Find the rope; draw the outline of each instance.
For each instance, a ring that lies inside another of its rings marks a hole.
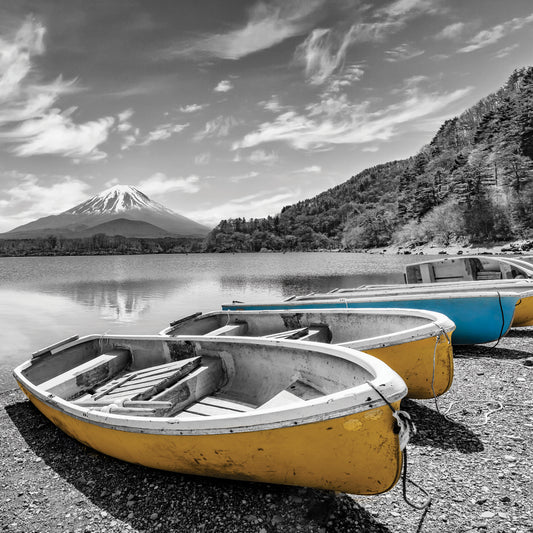
[[[400,443],[400,448],[404,454],[402,481],[402,492],[405,502],[412,507],[418,510],[427,510],[432,503],[432,499],[426,490],[407,477],[407,449],[406,445],[402,448]],[[397,423],[398,434],[400,432],[403,426],[407,426],[408,435],[411,431],[416,435],[416,428],[409,414],[402,411],[396,410],[383,394],[371,383],[367,382],[370,386],[384,401],[390,408]],[[425,503],[418,504],[410,500],[407,495],[407,480],[427,496]],[[425,516],[426,513],[423,514],[422,521]]]
[[[494,349],[498,345],[500,341],[503,336],[503,330],[505,323],[505,319],[503,307],[501,301],[501,295],[499,291],[496,291],[498,295],[498,300],[501,313],[502,321],[502,323],[500,331],[498,338],[493,346],[489,347],[486,348],[485,353],[489,352]]]
[[[491,401],[487,400],[469,400],[468,404],[477,403],[495,403],[499,406],[493,409],[489,409],[484,415],[484,420],[480,423],[474,424],[476,423],[470,423],[469,426],[482,426],[488,423],[489,416],[503,409],[503,405],[501,402],[494,400]],[[443,415],[450,420],[453,420],[448,416],[450,412],[453,405],[460,403],[456,401],[452,401],[446,410]]]
[[[434,384],[436,368],[436,353],[438,345],[440,341],[441,335],[439,334],[436,339],[433,356],[433,364],[432,377],[431,386],[433,394],[434,401],[437,412],[440,414],[440,411],[437,399],[437,396],[435,392]]]
[[[418,510],[428,510],[432,502],[432,499],[428,492],[419,485],[410,479],[407,478],[407,449],[403,450],[404,456],[403,472],[402,485],[402,489],[403,497],[406,503],[412,507]],[[408,481],[422,492],[426,496],[426,500],[422,504],[418,504],[410,500],[407,495],[407,481]]]

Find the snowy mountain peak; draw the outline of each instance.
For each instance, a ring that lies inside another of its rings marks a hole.
[[[66,211],[61,214],[71,214],[75,215],[86,214],[118,214],[132,211],[145,210],[158,211],[156,212],[175,214],[171,210],[156,202],[151,200],[143,193],[134,187],[126,185],[116,185],[94,196],[88,200]]]

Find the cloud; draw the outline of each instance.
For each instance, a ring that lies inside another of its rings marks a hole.
[[[207,107],[210,104],[188,104],[190,105],[182,106],[178,109],[184,113],[193,113],[201,110]]]
[[[0,38],[0,87],[0,101],[4,101],[12,97],[20,96],[21,88],[21,82],[30,74],[32,67],[31,59],[33,55],[42,55],[44,52],[44,36],[46,31],[43,25],[37,21],[32,17],[28,17],[16,34],[13,42],[8,42]]]
[[[63,112],[56,109],[51,109],[42,117],[24,121],[16,127],[7,132],[0,133],[0,140],[17,144],[11,151],[22,158],[36,155],[53,154],[67,157],[91,160],[97,160],[105,158],[106,154],[97,148],[107,140],[111,129],[115,122],[114,117],[106,117],[81,124],[75,124],[71,117],[76,108],[72,108]]]
[[[316,165],[311,165],[313,166],[309,166],[302,169],[302,172],[313,173],[319,173],[323,170],[322,169],[320,166]]]
[[[274,152],[267,152],[263,150],[255,150],[245,159],[252,163],[262,163],[271,164],[279,160],[278,155]]]
[[[213,92],[227,92],[233,89],[234,87],[230,80],[221,80],[213,90],[215,91]]]
[[[216,57],[229,60],[237,60],[250,54],[267,49],[291,37],[305,33],[312,25],[314,21],[313,13],[324,4],[325,0],[279,0],[267,2],[258,2],[251,7],[248,14],[248,19],[245,25],[227,32],[199,37],[187,43],[182,43],[174,49],[169,52],[169,56],[187,56],[194,57],[201,56]]]
[[[211,154],[207,152],[206,153],[202,153],[195,156],[194,161],[196,165],[206,165],[210,163],[211,158]]]
[[[229,178],[229,181],[235,183],[252,178],[259,176],[259,173],[255,171],[251,171],[251,172],[241,175],[233,176]]]
[[[500,59],[508,56],[513,50],[517,49],[521,45],[517,44],[515,44],[503,48],[498,51],[495,55],[494,57]]]
[[[51,84],[40,83],[38,70],[33,63],[34,56],[43,55],[45,51],[44,38],[46,30],[42,24],[33,17],[28,17],[10,41],[0,38],[0,101],[2,105],[0,112],[0,142],[12,144],[11,152],[20,157],[49,154],[77,159],[98,160],[107,156],[99,147],[107,140],[116,120],[112,117],[104,117],[78,124],[72,119],[77,108],[72,108],[62,111],[54,106],[61,95],[78,91],[74,80],[64,81],[60,75]]]
[[[258,102],[258,105],[264,109],[268,111],[275,112],[273,113],[279,112],[283,109],[280,103],[277,95],[272,95],[272,96],[269,100],[263,101]]]
[[[194,134],[194,140],[198,141],[213,137],[224,137],[228,135],[231,129],[240,123],[234,117],[230,116],[226,117],[220,116],[215,119],[206,123],[203,130]]]
[[[424,50],[417,49],[410,45],[405,43],[385,52],[385,61],[391,62],[395,62],[407,60],[424,54]]]
[[[456,39],[462,35],[465,31],[467,27],[467,24],[463,22],[456,22],[458,23],[453,23],[443,28],[440,32],[436,34],[434,38],[438,40],[443,40],[448,39],[452,40]]]
[[[188,122],[187,124],[173,124],[167,123],[159,125],[153,130],[148,133],[143,140],[138,143],[141,146],[146,146],[152,143],[168,139],[175,133],[179,133],[189,126]]]
[[[213,207],[207,206],[200,210],[187,212],[187,216],[197,221],[210,226],[214,226],[223,219],[240,217],[249,218],[256,218],[263,217],[280,212],[283,207],[294,202],[301,197],[301,190],[297,189],[292,189],[282,188],[274,191],[270,190],[258,191],[260,192],[234,199],[227,203]]]
[[[409,18],[423,14],[437,14],[442,13],[446,10],[442,6],[441,0],[396,0],[389,5],[389,6],[381,8],[378,13],[390,19],[397,18],[404,19],[408,17]]]
[[[400,126],[407,127],[416,120],[441,110],[450,104],[466,95],[472,89],[469,87],[448,93],[425,93],[414,85],[404,88],[404,99],[386,107],[373,111],[370,102],[355,104],[350,103],[344,94],[334,99],[331,95],[317,103],[306,108],[306,113],[299,113],[293,110],[281,114],[273,121],[263,123],[254,131],[245,135],[242,140],[233,144],[233,150],[253,147],[270,142],[285,142],[294,148],[304,150],[322,148],[337,144],[351,144],[366,143],[378,140],[387,140],[396,134]]]
[[[501,24],[496,25],[489,29],[478,32],[474,37],[469,40],[466,46],[458,50],[459,53],[468,53],[488,46],[497,42],[509,34],[520,29],[529,24],[533,23],[533,14],[523,18],[514,18]]]
[[[344,60],[347,49],[352,42],[353,35],[352,33],[354,26],[350,30],[342,36],[329,29],[317,29],[313,30],[301,45],[299,45],[295,53],[296,60],[305,64],[305,72],[307,77],[311,84],[318,85],[324,83],[329,77],[341,64]]]
[[[348,49],[356,43],[375,42],[383,41],[387,36],[397,32],[405,27],[408,21],[423,14],[434,14],[442,12],[440,0],[397,0],[388,6],[371,12],[368,6],[362,7],[359,16],[360,20],[347,29],[341,25],[335,28],[315,28],[297,48],[294,56],[296,61],[305,65],[305,73],[309,82],[314,85],[319,85],[330,79],[331,76],[343,66]]]
[[[191,175],[187,177],[167,177],[164,173],[158,172],[138,183],[137,188],[147,195],[150,196],[161,196],[171,192],[177,191],[192,194],[196,193],[200,190],[199,177],[195,175]]]
[[[2,193],[3,202],[0,206],[3,214],[0,218],[0,231],[6,231],[44,216],[58,214],[86,200],[89,195],[89,185],[75,178],[68,176],[60,178],[43,177],[39,178],[32,174],[4,173],[0,174],[0,180],[6,182],[13,182]]]

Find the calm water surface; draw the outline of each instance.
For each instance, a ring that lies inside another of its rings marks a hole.
[[[289,253],[285,254],[215,254],[0,258],[0,391],[15,387],[11,374],[12,368],[30,357],[32,352],[74,334],[105,333],[154,334],[179,317],[198,311],[212,311],[233,300],[275,300],[295,294],[304,294],[315,291],[328,291],[337,287],[351,287],[367,283],[403,282],[403,265],[417,259],[409,256],[335,253]]]

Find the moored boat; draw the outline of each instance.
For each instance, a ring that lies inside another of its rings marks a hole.
[[[515,307],[515,311],[511,326],[518,327],[533,326],[533,279],[520,279],[510,280],[476,281],[466,281],[439,283],[428,283],[408,285],[397,284],[393,285],[369,285],[353,288],[336,289],[335,294],[341,297],[370,294],[375,295],[386,294],[390,295],[411,294],[428,294],[448,292],[455,293],[463,291],[474,292],[484,292],[493,290],[503,295],[507,294],[516,295],[520,298]]]
[[[478,255],[460,256],[419,262],[406,265],[404,274],[405,282],[409,284],[426,283],[439,283],[453,281],[480,281],[506,279],[533,278],[533,265],[523,260],[510,257],[502,257]]]
[[[171,336],[181,335],[246,336],[297,339],[331,343],[363,351],[375,356],[387,364],[403,378],[408,388],[408,398],[428,398],[441,395],[449,389],[453,380],[453,354],[451,338],[456,325],[447,317],[435,312],[412,309],[313,309],[299,310],[216,311],[204,314],[197,313],[174,322],[159,334]]]
[[[293,297],[287,300],[274,302],[235,302],[221,306],[226,310],[297,309],[405,308],[430,310],[441,313],[449,317],[456,325],[453,337],[453,344],[475,344],[496,341],[507,333],[512,323],[516,305],[520,302],[520,295],[514,293],[502,294],[497,291],[462,291],[396,294],[392,291],[383,290],[378,294],[369,291],[364,294],[349,294],[327,293]]]
[[[395,420],[402,420],[398,409],[407,389],[402,379],[389,367],[370,355],[344,347],[308,342],[240,337],[184,336],[180,337],[92,335],[81,338],[71,338],[34,353],[32,359],[14,369],[14,377],[31,402],[51,421],[70,436],[99,451],[122,460],[155,468],[190,474],[311,487],[360,494],[376,494],[389,490],[399,479],[402,463],[402,450],[407,436],[404,423],[397,429]]]

